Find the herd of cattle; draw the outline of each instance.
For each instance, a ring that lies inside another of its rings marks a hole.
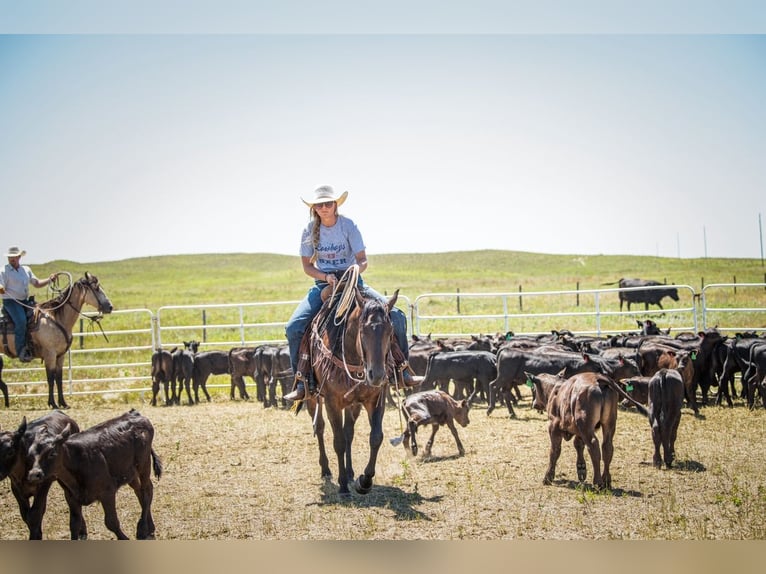
[[[715,404],[734,404],[736,374],[740,373],[740,396],[754,409],[757,397],[766,408],[766,334],[747,332],[728,338],[715,329],[669,336],[650,320],[638,321],[639,332],[604,337],[584,336],[561,330],[537,336],[508,333],[457,339],[435,339],[413,336],[409,352],[409,366],[424,379],[418,387],[403,390],[405,398],[389,391],[388,402],[400,408],[406,422],[402,436],[391,441],[393,445],[403,442],[407,452],[418,455],[416,433],[419,426],[431,425],[432,431],[423,453],[429,456],[436,432],[444,424],[451,430],[460,456],[465,452],[454,423],[467,426],[472,405],[485,402],[488,416],[498,405],[505,406],[512,419],[525,387],[532,396],[532,408],[547,413],[550,441],[549,464],[542,481],[552,483],[563,440],[572,440],[577,453],[576,471],[579,481],[586,481],[585,449],[589,453],[593,469],[593,485],[597,488],[611,488],[610,467],[618,407],[633,408],[648,417],[655,448],[653,465],[671,467],[674,460],[675,441],[684,402],[697,414],[700,403],[707,406],[711,389],[717,388]],[[155,528],[151,512],[153,489],[150,474],[160,477],[163,465],[152,447],[154,429],[148,419],[134,410],[82,431],[71,417],[56,410],[28,423],[25,417],[15,431],[0,430],[0,481],[8,476],[30,539],[40,539],[48,491],[55,481],[62,486],[69,509],[71,539],[87,538],[87,529],[81,508],[97,501],[103,505],[106,526],[120,539],[128,538],[120,527],[115,506],[117,490],[126,483],[134,490],[142,509],[135,536],[140,539],[154,538]],[[151,359],[152,405],[156,406],[162,389],[166,406],[180,404],[184,391],[189,404],[199,403],[199,390],[210,400],[206,385],[210,375],[230,375],[230,398],[249,400],[244,377],[254,379],[257,399],[266,407],[289,406],[276,392],[279,384],[283,398],[291,388],[293,375],[286,345],[265,345],[199,352],[199,343],[190,340],[181,348],[155,350]],[[601,428],[601,443],[595,433]]]
[[[489,415],[499,403],[506,406],[511,417],[515,417],[514,405],[521,399],[520,389],[525,385],[531,389],[534,409],[547,412],[551,444],[550,463],[543,482],[551,483],[563,439],[573,439],[577,454],[578,480],[585,481],[584,448],[591,454],[595,487],[610,487],[609,467],[619,399],[625,407],[635,408],[648,417],[655,446],[654,465],[670,467],[674,459],[675,440],[684,402],[698,415],[698,401],[707,406],[711,388],[717,387],[715,403],[732,405],[732,395],[736,395],[735,374],[740,373],[740,394],[752,410],[758,397],[766,408],[766,335],[749,332],[726,338],[715,327],[696,333],[681,333],[673,337],[661,332],[653,320],[637,321],[641,332],[606,337],[578,336],[566,331],[536,336],[519,335],[474,336],[469,340],[452,341],[417,339],[410,351],[410,364],[425,376],[422,386],[452,393],[453,399],[476,400],[486,397]],[[601,449],[595,433],[600,427],[602,434]],[[603,458],[603,473],[599,468]]]

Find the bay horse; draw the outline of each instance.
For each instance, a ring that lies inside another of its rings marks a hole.
[[[52,408],[68,408],[63,394],[62,383],[64,358],[72,343],[72,330],[81,312],[82,307],[87,304],[97,309],[100,313],[107,314],[113,310],[112,304],[102,289],[97,277],[87,272],[82,278],[68,286],[60,295],[35,307],[33,320],[29,323],[29,334],[33,357],[42,359],[45,365],[48,387],[48,406]],[[13,357],[17,356],[12,327],[9,336],[2,335],[6,354]],[[58,405],[54,399],[54,384],[57,390]]]
[[[368,494],[372,487],[378,452],[383,440],[382,424],[385,407],[385,392],[394,367],[391,351],[393,328],[390,313],[398,297],[398,289],[386,303],[374,297],[364,297],[357,287],[358,267],[354,266],[340,280],[334,293],[324,304],[310,326],[311,351],[313,372],[318,385],[318,397],[308,393],[305,401],[309,415],[313,417],[320,455],[319,460],[323,478],[331,477],[324,444],[324,421],[322,417],[322,405],[326,411],[333,433],[333,445],[338,461],[339,496],[350,497],[349,480],[355,480],[352,459],[352,447],[355,423],[363,406],[367,413],[370,426],[369,445],[369,458],[363,473],[354,481],[354,489],[361,494]],[[339,290],[345,284],[342,296]]]

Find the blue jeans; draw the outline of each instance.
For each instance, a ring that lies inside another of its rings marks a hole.
[[[14,324],[15,346],[16,355],[19,356],[22,350],[26,345],[26,332],[27,328],[26,309],[22,304],[26,301],[20,302],[15,299],[7,298],[3,298],[3,312],[12,319]]]
[[[322,289],[328,285],[323,281],[316,281],[314,286],[309,289],[307,294],[294,311],[286,326],[285,331],[288,342],[291,364],[294,374],[297,370],[299,349],[303,335],[313,319],[319,311],[322,305],[321,294]],[[394,333],[398,344],[404,354],[408,358],[407,321],[405,313],[394,306],[391,312],[391,316]],[[385,301],[388,300],[366,284],[360,279],[358,284],[364,295]]]

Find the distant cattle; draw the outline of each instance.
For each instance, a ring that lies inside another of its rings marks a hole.
[[[255,380],[258,367],[256,360],[256,354],[260,352],[261,346],[257,347],[236,347],[231,349],[228,354],[230,381],[230,400],[235,400],[235,389],[239,394],[239,398],[243,400],[249,400],[250,396],[247,392],[244,377],[250,377]]]
[[[116,494],[121,485],[129,484],[134,491],[142,509],[136,532],[136,539],[154,539],[155,529],[151,509],[154,488],[150,477],[152,468],[157,479],[162,475],[162,463],[152,447],[154,428],[149,420],[133,409],[129,412],[77,433],[70,423],[60,432],[54,435],[39,428],[29,449],[27,479],[34,486],[56,479],[63,488],[70,511],[70,531],[72,539],[86,538],[81,507],[99,501],[103,508],[105,526],[120,539],[128,539],[121,528],[116,508]]]
[[[679,424],[681,417],[681,410],[684,399],[684,382],[680,373],[673,369],[662,369],[655,374],[649,382],[648,399],[648,416],[652,431],[654,446],[653,464],[657,467],[661,467],[663,459],[667,468],[670,468],[675,457],[675,443]],[[662,449],[662,459],[660,455],[660,448]]]
[[[474,392],[474,384],[479,397],[486,397],[489,391],[489,383],[497,377],[497,359],[493,353],[486,351],[479,351],[466,350],[462,351],[451,351],[435,353],[429,356],[425,377],[421,385],[422,390],[437,387],[448,393],[448,385],[451,379],[454,383],[454,390],[452,396],[457,400],[466,398]]]
[[[157,401],[157,396],[159,392],[161,383],[164,387],[165,405],[167,406],[175,403],[175,382],[173,385],[173,390],[171,395],[169,390],[170,383],[174,381],[174,363],[172,353],[176,351],[176,347],[171,351],[158,349],[152,354],[151,361],[152,393],[151,405],[156,407]]]
[[[664,297],[669,297],[675,301],[679,301],[678,290],[674,287],[668,287],[664,284],[653,280],[649,280],[626,278],[621,278],[618,282],[620,290],[618,293],[620,304],[620,311],[622,311],[623,303],[627,301],[627,308],[629,312],[632,303],[643,303],[646,311],[650,305],[656,305],[661,309],[663,309],[661,301]],[[650,287],[650,289],[636,289],[641,287]],[[616,283],[606,283],[603,285],[612,285]]]
[[[511,392],[527,382],[526,372],[537,374],[544,373],[555,374],[563,370],[566,377],[585,371],[600,371],[603,361],[597,357],[585,354],[568,351],[552,350],[542,347],[531,349],[504,347],[497,352],[497,378],[489,383],[489,403],[487,411],[488,416],[494,411],[498,397],[501,404],[505,404],[512,418],[516,417],[512,403],[518,401]]]
[[[206,388],[207,379],[212,375],[230,374],[229,352],[212,350],[199,353],[195,355],[192,379],[192,384],[195,396],[196,397],[200,388],[202,389],[208,401],[210,401],[210,396]]]
[[[172,390],[175,404],[180,404],[183,389],[185,388],[189,406],[199,402],[197,395],[196,400],[192,398],[191,387],[195,356],[195,354],[188,346],[187,342],[184,349],[177,349],[172,352],[173,360],[173,375]]]
[[[416,431],[419,426],[430,424],[432,428],[432,432],[424,450],[424,455],[430,457],[435,435],[441,425],[447,425],[453,435],[460,456],[464,455],[465,451],[458,434],[454,421],[465,427],[469,424],[470,398],[457,401],[446,392],[436,389],[415,393],[406,398],[401,408],[406,421],[406,428],[403,435],[404,449],[416,456],[418,452],[418,447],[416,439]]]
[[[750,347],[766,343],[766,338],[751,332],[737,333],[735,337],[728,340],[723,344],[724,358],[720,376],[718,393],[715,404],[721,404],[724,397],[729,405],[733,407],[732,396],[736,396],[736,390],[734,386],[734,376],[738,371],[743,377],[749,368]],[[747,384],[743,379],[741,397],[747,398]]]
[[[69,426],[73,432],[79,432],[79,427],[73,419],[60,411],[52,411],[28,423],[25,416],[16,431],[0,431],[0,480],[9,477],[12,491],[17,501],[21,517],[29,529],[29,540],[42,540],[42,521],[46,509],[48,492],[55,479],[50,477],[38,482],[32,482],[27,479],[27,474],[34,460],[26,455],[38,434],[52,438]],[[78,538],[87,533],[84,519],[79,526]]]
[[[746,388],[748,405],[751,409],[755,407],[755,400],[756,394],[760,395],[762,404],[766,409],[766,343],[762,343],[751,346],[749,350],[748,365],[746,370],[742,377],[743,384]]]
[[[0,357],[0,390],[3,394],[5,407],[7,408],[9,407],[9,403],[8,388],[6,383],[2,380],[3,360],[1,355]]]

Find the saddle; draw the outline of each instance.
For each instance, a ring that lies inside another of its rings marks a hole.
[[[15,356],[10,354],[10,350],[8,346],[8,336],[14,336],[15,324],[10,316],[6,314],[5,309],[0,310],[0,332],[2,335],[3,353],[9,356]],[[27,300],[24,301],[27,321],[27,331],[26,335],[29,342],[30,338],[30,334],[37,329],[39,325],[38,320],[39,315],[38,312],[39,308],[35,302],[34,296],[30,296]]]

